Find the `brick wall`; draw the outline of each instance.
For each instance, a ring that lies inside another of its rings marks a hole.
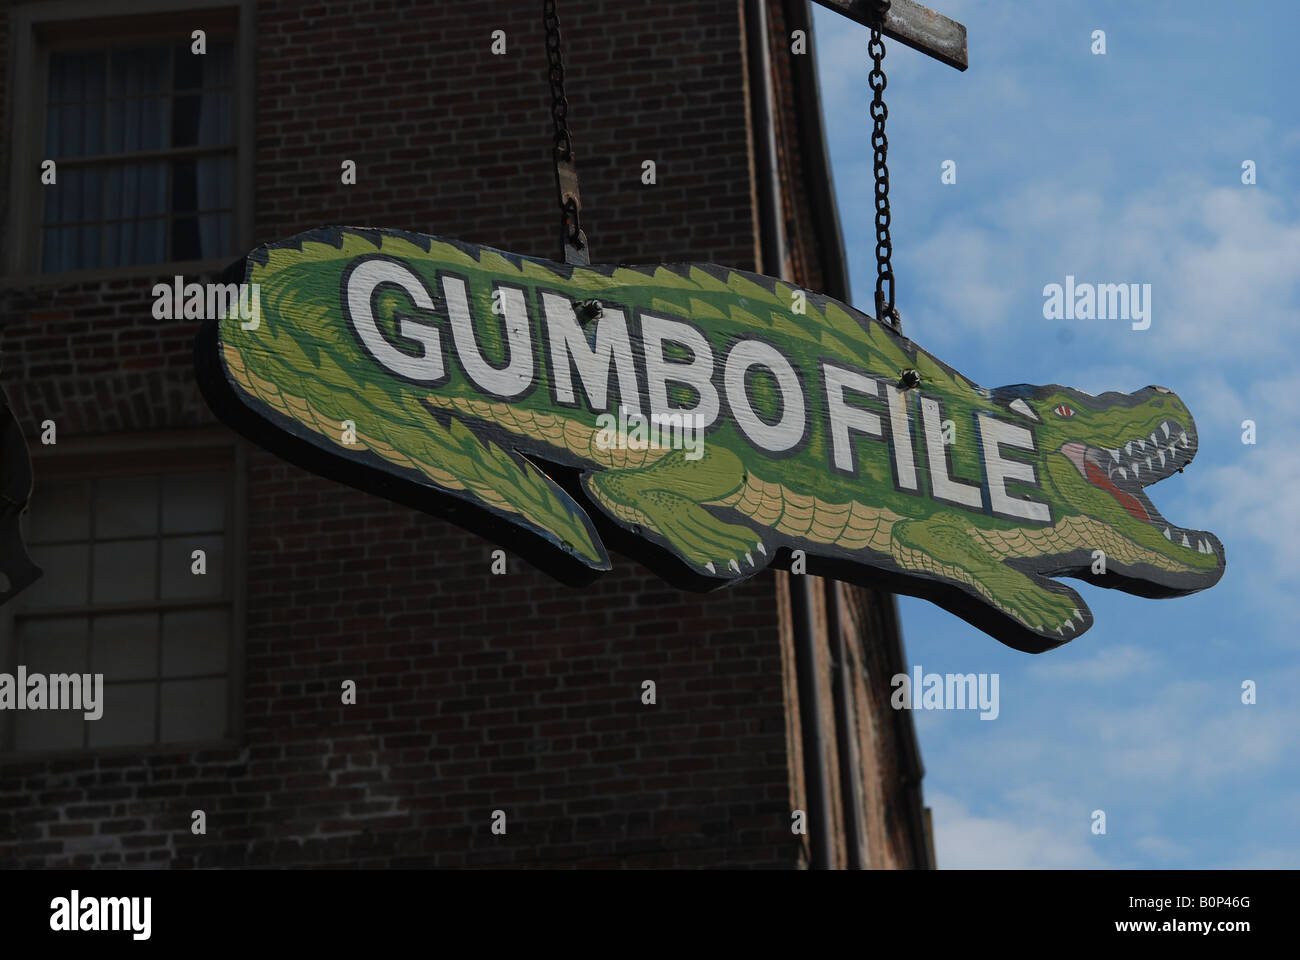
[[[247,617],[241,742],[236,748],[0,758],[0,866],[119,865],[191,866],[798,865],[802,846],[790,833],[792,755],[773,575],[703,597],[672,590],[626,558],[593,586],[577,592],[512,559],[507,577],[489,575],[490,544],[440,521],[308,474],[257,448],[248,453]],[[254,238],[259,243],[328,223],[407,228],[555,258],[559,254],[546,67],[538,3],[259,2],[257,12]],[[588,233],[598,262],[705,260],[754,269],[756,242],[739,0],[674,0],[650,6],[602,0],[562,0],[568,92]],[[195,322],[153,320],[149,288],[175,272],[162,267],[156,277],[0,287],[0,371],[28,440],[51,418],[63,439],[208,426],[214,423],[193,382],[191,351]],[[801,180],[791,123],[780,130],[789,191]],[[508,835],[492,836],[488,820],[498,807],[508,814]],[[190,812],[207,812],[208,835],[190,835]],[[357,681],[357,705],[339,704],[343,679]],[[657,681],[658,705],[641,705],[640,683]],[[341,161],[357,162],[356,186],[339,183]],[[507,55],[490,54],[491,32],[506,31]],[[656,161],[658,185],[641,184],[642,161]],[[803,269],[816,280],[815,254],[802,242]]]
[[[429,517],[319,479],[256,449],[249,457],[248,611],[243,745],[233,750],[0,760],[0,865],[488,865],[492,864],[791,865],[781,677],[771,577],[706,597],[672,591],[629,560],[586,591],[575,592],[514,560],[506,577],[489,576],[489,544]],[[555,256],[558,235],[549,162],[550,103],[537,4],[262,3],[257,11],[256,238],[272,239],[325,223],[392,226]],[[736,3],[691,1],[648,7],[569,0],[563,6],[571,123],[579,153],[588,231],[598,259],[628,262],[685,259],[753,266],[747,129]],[[153,320],[149,290],[158,277],[6,290],[0,297],[5,383],[29,438],[48,417],[65,437],[192,426],[212,421],[193,384],[190,353],[194,322]],[[208,835],[194,838],[188,829],[194,808],[208,813]],[[508,834],[492,836],[488,818],[497,807],[508,812]],[[358,704],[339,704],[342,679],[358,681]],[[489,54],[493,29],[507,31],[507,56]],[[640,684],[655,679],[659,705],[641,705]],[[656,160],[659,184],[640,184],[643,159]],[[357,162],[357,185],[338,182],[343,159]]]

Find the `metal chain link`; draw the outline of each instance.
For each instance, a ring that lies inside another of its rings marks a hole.
[[[564,87],[565,76],[558,16],[555,0],[543,0],[548,72],[552,101],[551,109],[554,126],[554,159],[561,217],[566,249],[580,250],[586,246],[585,234],[582,229],[580,208],[576,198],[577,188],[572,139],[567,123],[568,105]],[[571,195],[566,197],[565,184],[566,177],[561,172],[561,164],[568,166],[566,172],[572,184]]]
[[[888,112],[883,96],[887,82],[883,69],[885,50],[880,28],[890,8],[890,0],[876,0],[878,20],[871,30],[868,52],[872,59],[872,69],[869,75],[869,84],[873,92],[870,114],[874,122],[871,142],[874,150],[874,178],[877,276],[875,300],[878,320],[889,323],[896,331],[901,331],[901,319],[895,304],[895,279],[891,264],[892,246],[890,235],[891,216],[889,198],[889,176],[887,164],[888,141],[885,132],[885,123]]]

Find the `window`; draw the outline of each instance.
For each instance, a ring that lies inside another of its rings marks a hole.
[[[15,52],[7,75],[11,88],[24,90],[9,121],[11,205],[3,255],[4,272],[23,277],[139,273],[159,264],[185,265],[189,270],[216,268],[247,248],[251,213],[252,99],[250,30],[241,29],[241,19],[252,10],[248,0],[199,7],[193,0],[177,0],[146,16],[125,16],[162,5],[156,0],[103,0],[76,16],[75,4],[23,5],[9,13]],[[204,31],[205,53],[193,53],[194,30]],[[54,183],[42,182],[48,160],[54,162]]]
[[[25,751],[216,742],[232,738],[237,626],[236,579],[236,472],[232,448],[187,451],[170,466],[142,451],[108,457],[45,457],[39,465],[38,481],[25,520],[25,539],[44,576],[5,608],[7,621],[0,633],[0,669],[14,676],[21,664],[28,674],[103,674],[102,716],[92,721],[73,709],[0,712],[0,751]],[[196,551],[201,551],[207,572],[196,573]]]
[[[43,190],[42,273],[128,265],[210,259],[230,255],[234,198],[233,42],[210,37],[205,55],[192,54],[188,37],[181,41],[99,48],[54,49],[49,52],[44,157],[57,163],[57,183]]]

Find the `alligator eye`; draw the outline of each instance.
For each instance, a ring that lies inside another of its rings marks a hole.
[[[1059,416],[1067,418],[1074,416],[1075,412],[1073,408],[1067,405],[1062,404],[1055,407],[1054,412]]]

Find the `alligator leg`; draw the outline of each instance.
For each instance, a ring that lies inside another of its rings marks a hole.
[[[639,526],[643,534],[654,535],[696,570],[720,577],[740,577],[756,571],[754,552],[759,549],[759,537],[748,527],[721,521],[700,504],[731,495],[745,483],[745,469],[737,455],[722,447],[704,443],[700,459],[688,460],[684,450],[674,451],[643,467],[597,471],[584,476],[584,487],[591,497],[609,516],[628,526]]]
[[[891,550],[896,562],[905,569],[967,584],[983,598],[1026,627],[1048,637],[1057,637],[1062,643],[1078,635],[1091,624],[1091,613],[1077,593],[1044,577],[1028,575],[980,551],[972,540],[968,524],[953,514],[940,514],[924,519],[899,521],[892,528]]]

